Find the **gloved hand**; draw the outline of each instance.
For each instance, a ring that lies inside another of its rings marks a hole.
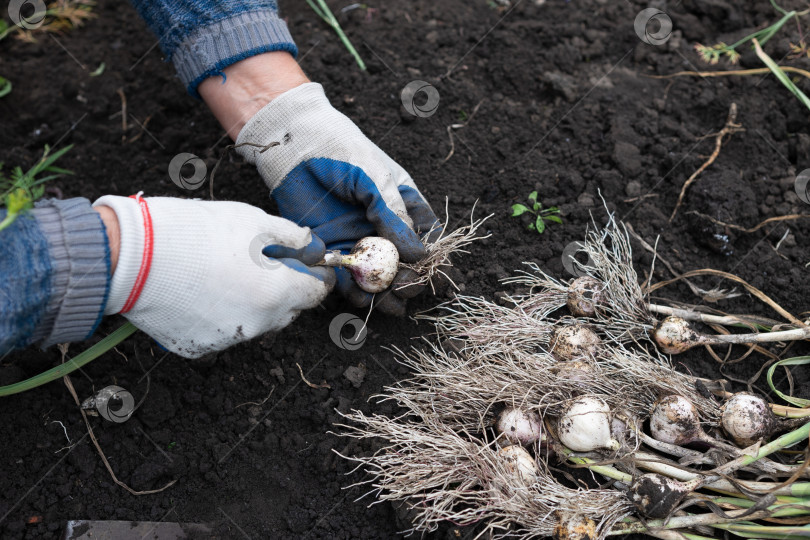
[[[302,310],[314,307],[326,297],[336,283],[332,268],[306,266],[322,260],[325,250],[324,243],[307,229],[243,203],[219,201],[211,202],[170,198],[135,198],[103,196],[93,206],[108,206],[114,210],[120,227],[121,246],[104,314],[121,313],[135,325],[171,351],[188,358],[195,358],[288,325]],[[262,256],[263,248],[273,259]]]
[[[247,161],[256,165],[278,205],[281,216],[308,227],[332,249],[348,250],[361,238],[371,235],[384,236],[396,244],[402,262],[416,262],[426,254],[420,236],[430,232],[438,220],[408,173],[366,137],[352,121],[331,106],[319,83],[306,83],[287,91],[272,101],[252,117],[238,134],[237,145],[248,143],[237,150]],[[413,286],[397,290],[398,285],[414,276],[400,273],[389,290],[376,297],[375,306],[388,313],[404,314],[404,299],[416,295],[422,289]],[[373,296],[359,289],[346,269],[336,269],[338,290],[357,306],[367,306]],[[280,145],[261,150],[265,146],[274,142]]]

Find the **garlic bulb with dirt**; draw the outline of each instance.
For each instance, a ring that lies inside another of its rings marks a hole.
[[[572,315],[579,317],[592,317],[595,313],[597,308],[604,300],[604,283],[597,279],[590,276],[583,276],[574,280],[570,285],[568,289],[567,300],[567,306]]]
[[[508,471],[525,484],[530,485],[535,482],[540,471],[534,459],[521,445],[511,445],[502,448],[498,451],[498,455],[504,462]]]
[[[668,354],[678,354],[700,345],[714,345],[753,344],[783,341],[806,340],[810,339],[810,326],[781,331],[743,334],[724,334],[712,335],[702,334],[693,329],[685,319],[677,316],[668,316],[657,325],[653,332],[653,338],[661,350]]]
[[[666,443],[681,446],[700,441],[710,444],[714,442],[702,429],[698,412],[693,403],[685,397],[678,395],[670,395],[656,402],[650,416],[650,428],[651,434],[656,440]]]
[[[585,325],[581,324],[573,324],[555,328],[550,339],[550,351],[558,360],[565,361],[570,361],[585,357],[594,357],[598,352],[602,342],[601,338],[592,330]]]
[[[543,436],[543,424],[539,414],[535,411],[531,410],[526,410],[516,407],[506,407],[498,416],[496,427],[497,432],[502,435],[510,444],[517,444],[525,446],[540,441]]]
[[[653,337],[659,348],[663,352],[667,354],[680,354],[693,347],[700,344],[700,334],[694,330],[686,320],[680,317],[674,316],[669,316],[662,320],[656,327],[653,333]]]
[[[357,242],[349,254],[342,254],[338,251],[327,252],[321,265],[341,267],[348,268],[358,286],[363,290],[370,293],[382,292],[390,286],[398,272],[399,262],[399,254],[394,244],[390,241],[381,237],[366,237]]]
[[[722,407],[721,423],[725,431],[738,446],[747,447],[769,437],[774,431],[776,419],[767,401],[759,396],[744,392],[740,392],[730,397]]]
[[[559,418],[556,425],[558,439],[565,447],[576,452],[589,452],[597,450],[617,450],[620,446],[619,442],[611,436],[611,409],[602,399],[588,396],[584,396],[569,401],[565,404],[563,413]]]
[[[700,478],[686,482],[682,482],[656,473],[649,473],[641,476],[634,481],[630,487],[628,496],[640,514],[647,518],[668,518],[688,495],[697,489],[702,485],[702,479]]]
[[[553,540],[597,540],[599,536],[596,522],[592,519],[584,515],[567,512],[558,511],[554,512],[557,520],[557,524],[552,533]]]

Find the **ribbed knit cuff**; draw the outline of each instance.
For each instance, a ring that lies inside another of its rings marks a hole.
[[[94,332],[102,317],[110,282],[110,252],[105,228],[99,214],[94,211],[86,199],[76,198],[65,200],[47,200],[37,203],[34,213],[43,235],[47,238],[52,267],[50,299],[46,313],[36,331],[33,342],[43,338],[42,346],[46,347],[52,344],[85,340]]]
[[[194,31],[173,51],[172,58],[179,77],[192,96],[199,99],[197,88],[200,83],[207,78],[216,75],[221,75],[224,68],[243,59],[265,52],[287,51],[296,56],[298,52],[285,22],[278,18],[276,11],[268,9],[236,14]]]

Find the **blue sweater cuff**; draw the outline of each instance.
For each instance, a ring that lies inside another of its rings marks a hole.
[[[172,59],[180,79],[193,97],[200,99],[197,88],[202,81],[209,77],[217,75],[224,75],[222,71],[225,67],[249,57],[266,52],[286,51],[296,56],[298,52],[285,22],[280,19],[274,11],[265,10],[238,14],[195,30],[175,50]]]
[[[130,0],[155,35],[159,36],[161,47],[168,58],[172,60],[180,78],[190,94],[199,100],[197,86],[206,78],[221,74],[224,68],[243,59],[266,52],[287,51],[296,57],[297,49],[285,22],[278,17],[276,0],[242,0],[238,2],[223,0]]]
[[[22,214],[6,229],[0,232],[0,308],[0,355],[12,349],[21,348],[38,341],[43,341],[43,345],[84,340],[92,334],[102,317],[110,281],[110,255],[105,228],[98,213],[94,211],[86,199],[75,198],[62,201],[48,200],[38,202],[33,210]],[[0,209],[0,219],[5,215],[5,209]]]

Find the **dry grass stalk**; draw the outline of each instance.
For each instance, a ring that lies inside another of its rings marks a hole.
[[[671,223],[682,203],[688,188],[695,181],[699,175],[715,161],[719,155],[725,136],[731,137],[735,133],[745,131],[740,124],[735,123],[738,111],[736,103],[731,103],[725,125],[719,132],[715,134],[715,148],[707,160],[686,180],[681,189],[678,199],[670,217],[669,222]]]
[[[91,0],[58,0],[48,4],[45,13],[45,19],[42,25],[33,29],[24,29],[18,26],[10,26],[7,32],[18,31],[16,35],[17,39],[31,43],[36,42],[36,34],[41,32],[57,34],[65,32],[81,26],[86,21],[97,16],[92,10],[96,3]]]

